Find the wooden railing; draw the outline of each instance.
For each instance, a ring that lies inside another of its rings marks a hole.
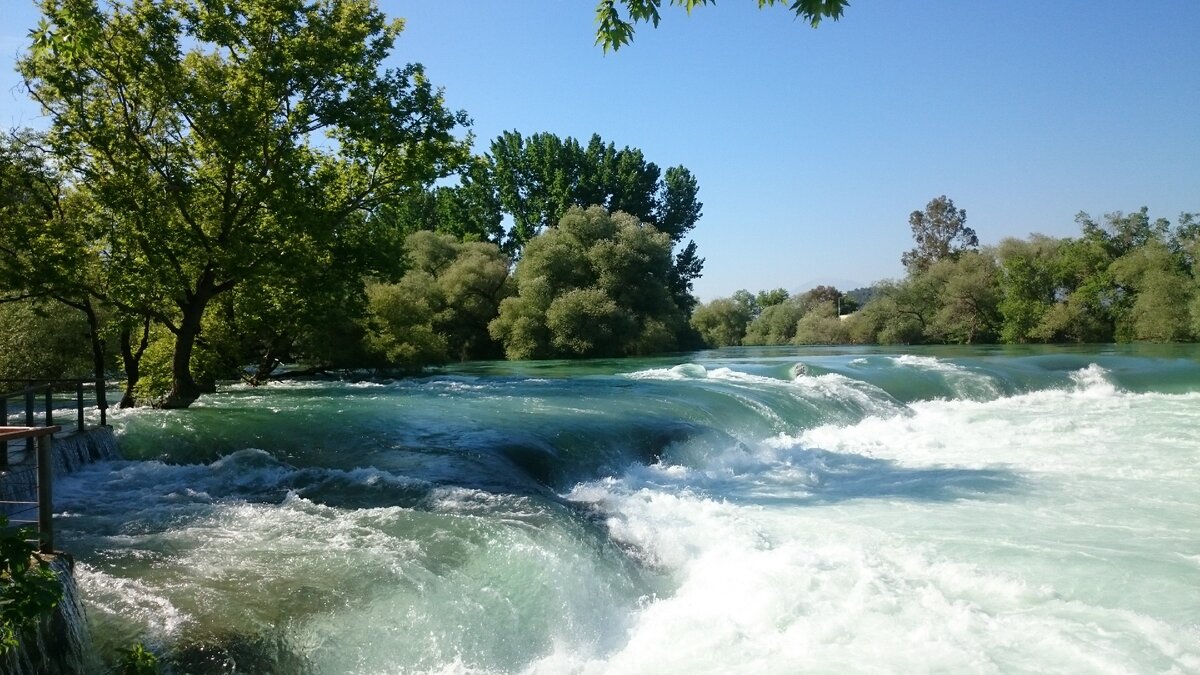
[[[15,526],[36,524],[38,533],[38,550],[43,553],[52,553],[54,549],[53,524],[53,435],[62,429],[58,426],[49,425],[38,427],[14,427],[0,426],[0,444],[5,445],[11,440],[36,440],[36,501],[12,500],[0,501],[1,505],[8,516],[8,523]],[[36,519],[25,517],[30,511],[36,511]],[[7,462],[7,449],[3,454]]]
[[[23,427],[35,427],[38,403],[41,402],[44,413],[44,426],[54,425],[54,394],[56,391],[73,393],[77,431],[83,431],[85,427],[85,390],[89,388],[96,392],[97,386],[94,381],[77,379],[53,379],[49,380],[0,380],[0,391],[15,385],[21,385],[19,388],[0,394],[0,411],[5,416],[0,421],[0,428],[8,425],[10,399],[23,400]],[[4,470],[8,465],[7,441],[0,440],[0,471]],[[97,394],[94,399],[98,402],[101,426],[107,425],[107,406],[99,403],[103,398]],[[33,452],[35,442],[32,437],[26,437],[26,452]]]

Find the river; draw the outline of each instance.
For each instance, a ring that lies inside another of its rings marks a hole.
[[[742,348],[651,359],[464,364],[421,378],[390,381],[289,381],[258,388],[229,384],[186,411],[131,410],[110,415],[127,460],[97,463],[57,481],[59,545],[73,553],[96,648],[106,655],[139,639],[161,656],[170,673],[393,673],[1200,672],[1200,347],[1105,347],[1066,348]]]

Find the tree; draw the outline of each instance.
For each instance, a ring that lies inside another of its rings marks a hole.
[[[701,214],[702,204],[697,200],[698,184],[689,170],[681,166],[669,168],[664,174],[656,164],[647,161],[640,150],[627,147],[618,150],[613,143],[605,143],[599,135],[593,135],[586,146],[570,136],[564,139],[550,133],[537,133],[526,138],[516,131],[507,131],[493,141],[487,157],[501,206],[514,220],[508,235],[511,246],[518,249],[539,232],[557,224],[570,207],[600,206],[612,213],[624,212],[669,235],[673,243],[678,242],[694,227]]]
[[[1083,237],[1062,240],[1056,249],[1052,264],[1055,303],[1046,311],[1037,326],[1030,331],[1030,337],[1047,342],[1112,342],[1115,329],[1115,311],[1120,303],[1118,289],[1109,270],[1113,260],[1109,242],[1102,232],[1084,227]]]
[[[748,325],[754,315],[754,308],[733,298],[718,298],[710,302],[696,307],[691,317],[691,324],[700,334],[706,345],[711,347],[741,346]]]
[[[494,140],[486,157],[490,165],[488,174],[495,183],[496,195],[502,209],[511,216],[513,224],[505,240],[505,250],[519,257],[522,247],[537,233],[555,226],[571,207],[600,206],[611,213],[624,212],[668,235],[673,247],[683,245],[674,257],[669,285],[677,304],[688,313],[696,303],[691,294],[694,280],[702,274],[703,262],[693,241],[681,244],[702,214],[702,203],[698,199],[698,183],[689,170],[682,166],[671,167],[664,172],[655,164],[647,161],[640,150],[627,147],[619,149],[594,134],[585,146],[572,137],[562,139],[551,133],[533,134],[527,138],[515,131],[508,131]]]
[[[1148,215],[1148,207],[1143,206],[1139,211],[1128,214],[1119,211],[1105,214],[1103,222],[1098,223],[1085,212],[1078,212],[1075,220],[1080,225],[1084,238],[1093,238],[1103,242],[1112,257],[1117,258],[1154,240],[1166,241],[1170,227],[1170,221],[1162,217],[1151,221]]]
[[[60,304],[43,301],[23,300],[0,303],[0,380],[43,379],[60,379],[84,376],[92,369],[87,337],[89,328],[82,314],[65,310]],[[0,390],[6,391],[19,388],[10,382],[0,381]]]
[[[925,273],[929,278],[925,283],[937,289],[935,312],[931,323],[926,330],[926,335],[941,342],[969,344],[994,341],[1000,326],[998,272],[994,258],[989,254],[969,250],[961,256],[940,260]]]
[[[751,322],[747,328],[743,343],[747,345],[779,345],[791,343],[794,339],[798,322],[805,315],[805,307],[795,299],[790,299],[763,308],[760,314]]]
[[[685,314],[676,303],[670,288],[672,261],[670,236],[626,213],[611,214],[596,205],[587,209],[571,208],[555,228],[549,229],[530,240],[515,270],[517,294],[502,301],[498,317],[488,326],[492,337],[503,343],[506,355],[512,359],[607,356],[652,353],[676,349],[687,328]]]
[[[407,234],[423,230],[450,234],[463,241],[487,241],[502,245],[505,240],[501,207],[488,162],[482,157],[475,157],[459,171],[457,185],[440,185],[429,190],[404,195],[397,201],[385,204],[372,215],[375,220],[384,224],[398,234],[396,241],[401,242]]]
[[[5,137],[0,143],[0,302],[31,299],[40,300],[39,310],[80,312],[86,324],[85,334],[91,351],[91,366],[98,407],[106,407],[106,346],[102,337],[104,310],[97,305],[96,297],[107,279],[95,240],[94,223],[90,216],[94,205],[87,195],[71,186],[63,172],[47,156],[42,147],[45,138],[27,131],[19,131]],[[47,308],[46,299],[56,301],[58,306]]]
[[[110,226],[104,246],[139,301],[125,304],[126,310],[151,316],[173,333],[172,387],[166,406],[188,406],[201,392],[191,372],[192,356],[211,300],[244,284],[291,273],[294,262],[283,255],[303,240],[320,249],[366,221],[358,216],[447,174],[467,158],[466,142],[450,135],[455,126],[467,123],[464,114],[447,111],[419,66],[381,71],[403,24],[387,21],[372,0],[244,0],[234,3],[181,0],[174,2],[111,2],[103,12],[94,0],[41,0],[42,21],[32,33],[32,49],[18,64],[29,90],[51,120],[50,142],[57,156],[76,173]]]
[[[755,297],[758,310],[756,314],[769,307],[780,304],[788,300],[790,298],[788,291],[782,288],[759,291]]]
[[[657,28],[661,18],[660,14],[661,0],[619,0],[625,9],[626,19],[617,8],[617,0],[600,0],[596,7],[597,34],[596,41],[606,52],[610,49],[615,51],[631,42],[637,23],[650,23]],[[758,0],[758,6],[786,5],[797,17],[806,21],[815,28],[824,19],[839,20],[850,0],[762,0]],[[669,4],[683,6],[688,13],[696,6],[705,5],[716,0],[671,0]]]
[[[978,248],[978,239],[974,230],[966,226],[966,211],[955,207],[953,201],[943,195],[930,201],[924,211],[914,211],[910,214],[909,221],[916,247],[902,255],[901,261],[910,274],[924,271],[937,261],[950,257],[955,257],[963,251]]]
[[[868,329],[876,335],[874,341],[883,344],[918,344],[926,341],[928,333],[938,307],[937,288],[928,275],[913,275],[902,281],[887,281],[876,284],[872,299],[860,312],[863,316],[856,335],[863,338]]]
[[[489,337],[488,324],[497,316],[501,301],[510,294],[509,271],[510,261],[495,244],[484,242],[460,242],[447,234],[417,231],[405,239],[405,258],[410,270],[395,284],[369,283],[368,345],[390,365],[410,370],[451,360],[494,358],[501,355],[498,344]]]
[[[1110,269],[1116,282],[1126,289],[1129,296],[1118,319],[1118,339],[1163,342],[1185,341],[1192,337],[1189,308],[1194,294],[1194,284],[1184,267],[1182,257],[1173,251],[1162,241],[1153,238],[1145,244],[1127,253],[1112,264]]]
[[[998,308],[1002,319],[1001,336],[1002,340],[1009,343],[1026,342],[1033,339],[1033,332],[1056,301],[1059,285],[1054,273],[1054,262],[1059,254],[1060,240],[1040,235],[1033,235],[1027,240],[1008,238],[1001,242],[996,253],[999,265],[999,285],[1001,300]]]
[[[823,285],[819,285],[802,294],[798,299],[801,304],[810,309],[818,305],[830,305],[836,309],[839,305],[842,299],[843,295],[836,287]]]
[[[795,344],[807,345],[814,344],[843,344],[849,342],[851,338],[848,327],[838,314],[836,305],[828,302],[822,302],[812,306],[797,323],[796,334],[793,340]]]

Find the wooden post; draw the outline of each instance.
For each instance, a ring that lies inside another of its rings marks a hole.
[[[45,414],[46,418],[45,423],[46,426],[52,426],[53,424],[52,416],[53,398],[53,385],[48,385],[45,394]]]
[[[0,471],[8,469],[8,443],[6,439],[0,442]],[[0,422],[0,426],[7,426],[8,412],[8,401],[6,397],[0,397],[0,407],[3,411],[3,418]]]
[[[37,440],[37,477],[38,499],[39,547],[41,553],[54,553],[52,492],[53,486],[53,431],[40,436]]]
[[[25,426],[30,427],[34,427],[34,399],[33,382],[27,384],[25,391]],[[33,454],[36,441],[32,436],[26,439],[26,453]]]
[[[85,429],[84,414],[83,383],[82,380],[77,382],[76,394],[77,398],[77,429],[80,433]]]

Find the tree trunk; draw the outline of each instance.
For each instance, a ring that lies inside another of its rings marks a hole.
[[[108,408],[106,392],[105,343],[100,337],[100,331],[99,320],[90,299],[86,299],[83,303],[83,310],[86,316],[88,325],[88,335],[92,350],[95,397],[97,408],[104,410]]]
[[[137,349],[133,349],[131,341],[131,330],[127,327],[123,328],[120,335],[120,345],[123,363],[126,376],[126,383],[122,398],[119,404],[119,408],[129,408],[137,405],[134,390],[140,378],[140,360],[148,345],[150,320],[146,318],[143,325],[141,341]]]
[[[175,409],[187,408],[203,393],[190,372],[191,357],[200,332],[202,319],[207,303],[211,296],[211,292],[193,294],[187,303],[181,307],[183,316],[176,333],[176,340],[172,360],[172,389],[162,404],[162,408]]]
[[[260,386],[268,382],[272,373],[278,365],[279,361],[276,355],[275,345],[271,344],[262,355],[254,373],[248,382],[253,386]]]

